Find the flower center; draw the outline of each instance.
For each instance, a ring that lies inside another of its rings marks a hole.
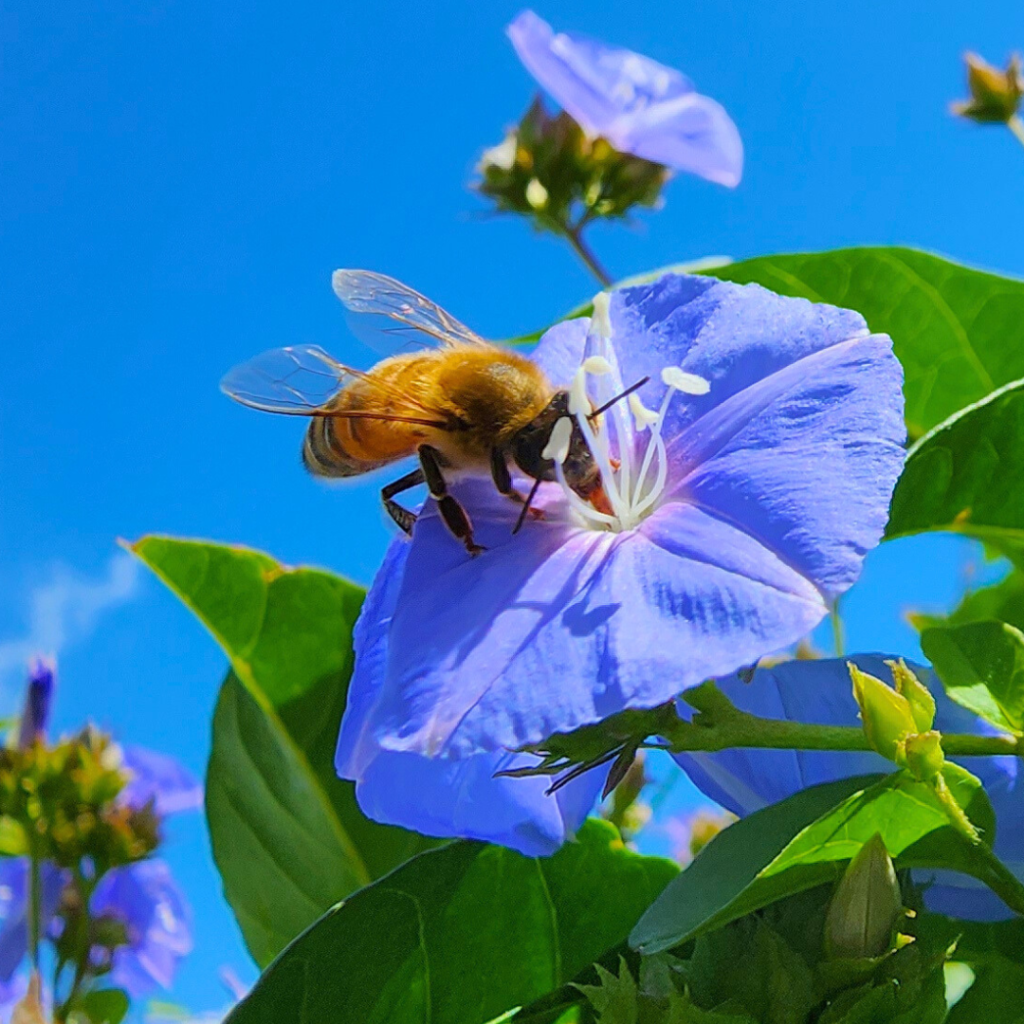
[[[562,465],[568,453],[572,425],[567,417],[556,422],[545,456],[554,460],[557,479],[574,514],[589,528],[617,532],[632,529],[657,508],[667,486],[669,467],[663,428],[669,406],[675,393],[705,395],[711,387],[706,379],[671,365],[660,372],[667,390],[657,411],[646,408],[636,393],[629,393],[626,399],[615,401],[625,391],[613,345],[608,292],[603,292],[594,297],[594,309],[584,359],[570,386],[569,411],[590,449],[597,467],[610,514],[581,499],[568,485]],[[592,418],[593,410],[611,403],[598,422]]]

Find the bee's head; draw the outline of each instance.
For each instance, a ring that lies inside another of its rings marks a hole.
[[[569,414],[569,391],[556,391],[546,408],[515,436],[511,446],[513,459],[523,472],[537,480],[552,481],[556,479],[553,461],[542,454],[548,445],[555,424],[562,418],[568,418],[572,426],[568,452],[563,464],[566,482],[583,500],[591,500],[600,489],[600,474],[592,453],[574,416]]]

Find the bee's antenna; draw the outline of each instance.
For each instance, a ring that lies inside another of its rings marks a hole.
[[[587,418],[590,422],[613,406],[643,386],[650,380],[650,376],[644,376],[643,378],[589,414]]]
[[[536,478],[535,481],[528,494],[512,532],[513,535],[517,534],[521,528],[524,522],[541,482],[540,478]]]

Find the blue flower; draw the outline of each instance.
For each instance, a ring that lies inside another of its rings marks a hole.
[[[157,987],[169,988],[180,960],[192,950],[191,919],[190,910],[166,863],[158,859],[151,859],[110,871],[101,880],[91,900],[91,911],[95,916],[105,915],[118,919],[125,927],[129,942],[115,950],[111,967],[110,978],[113,984],[124,989],[134,998],[146,995]]]
[[[742,178],[743,150],[738,129],[718,102],[697,93],[693,83],[676,70],[628,50],[611,47],[587,37],[554,32],[550,26],[530,10],[522,12],[509,26],[508,33],[519,58],[538,82],[589,134],[606,138],[617,150],[734,188]]]
[[[179,761],[165,754],[132,745],[126,745],[123,749],[122,766],[129,779],[118,797],[121,801],[134,809],[140,809],[152,802],[154,812],[163,817],[174,813],[201,809],[204,797],[203,786]]]
[[[47,727],[55,684],[56,666],[54,659],[41,656],[37,656],[31,659],[29,666],[29,676],[24,707],[19,725],[18,744],[21,748],[25,748],[44,735]]]
[[[481,753],[458,760],[427,758],[417,753],[384,749],[361,730],[367,714],[372,710],[389,655],[389,628],[404,575],[410,546],[398,543],[391,548],[354,631],[354,644],[367,686],[351,687],[335,764],[341,777],[355,779],[357,799],[364,814],[376,821],[404,826],[426,835],[443,838],[458,837],[483,840],[510,847],[530,857],[553,853],[582,823],[594,804],[604,773],[591,772],[548,796],[549,777],[522,778],[495,777],[496,772],[529,764],[533,758],[503,752]]]
[[[872,752],[802,751],[739,749],[712,753],[683,753],[674,757],[705,795],[740,817],[783,799],[806,787],[861,774],[893,771],[893,764]],[[861,655],[846,659],[793,661],[757,671],[749,684],[734,675],[717,683],[738,708],[759,716],[826,725],[857,725],[858,709],[851,689],[847,659],[875,677],[892,683],[892,673],[881,656]],[[981,779],[996,811],[998,825],[993,846],[996,853],[1017,877],[1024,881],[1024,793],[1018,789],[1019,761],[1012,756],[964,759],[963,765]],[[1001,900],[978,880],[952,872],[914,871],[916,882],[929,883],[924,902],[934,911],[976,920],[993,920],[1012,916]],[[951,701],[931,671],[911,666],[930,689],[937,704],[935,727],[941,731],[992,734],[997,730]]]
[[[603,507],[587,504],[559,482],[541,485],[536,503],[544,516],[511,533],[519,511],[486,480],[469,478],[455,485],[486,553],[469,559],[428,501],[409,541],[396,541],[372,587],[356,632],[356,661],[338,747],[338,772],[364,789],[383,756],[416,755],[407,772],[451,772],[471,769],[444,763],[485,753],[494,758],[633,707],[654,707],[707,678],[725,675],[804,636],[826,613],[831,599],[855,582],[865,553],[878,542],[903,458],[901,371],[887,336],[870,334],[857,313],[700,277],[667,275],[654,283],[597,296],[594,318],[568,321],[547,331],[534,356],[554,386],[571,389],[571,406],[601,468]],[[650,382],[606,413],[596,434],[586,418],[591,408],[647,376]],[[558,465],[560,428],[553,433],[551,456]]]

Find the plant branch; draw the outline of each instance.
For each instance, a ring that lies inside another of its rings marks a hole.
[[[671,752],[702,751],[711,752],[731,748],[855,751],[868,751],[872,749],[862,727],[819,725],[764,718],[741,711],[713,684],[706,683],[683,694],[683,699],[698,712],[690,722],[664,714],[659,722],[657,733],[665,739]],[[943,733],[942,748],[947,756],[977,756],[1010,755],[1024,757],[1024,745],[1018,738],[1008,735],[985,735]]]
[[[575,252],[604,288],[609,288],[613,283],[611,278],[598,261],[589,247],[584,240],[582,232],[583,222],[575,225],[566,225],[562,228],[562,232]]]

